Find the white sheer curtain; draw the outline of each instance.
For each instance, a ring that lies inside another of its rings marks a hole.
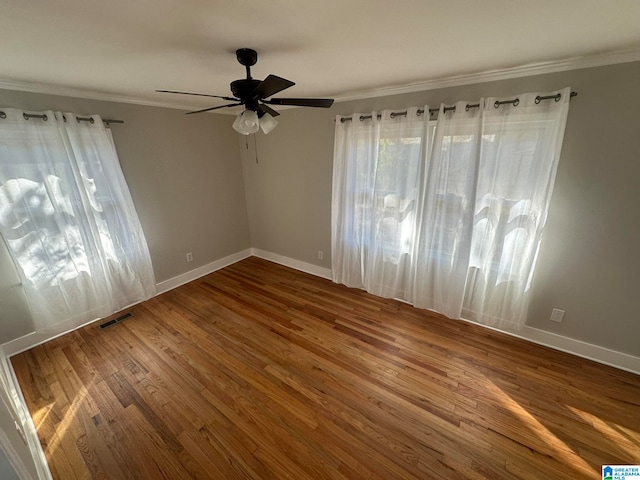
[[[432,146],[429,156],[425,187],[420,195],[422,224],[414,254],[414,281],[411,296],[413,302],[417,307],[435,310],[452,318],[459,318],[464,296],[464,290],[469,264],[475,202],[475,192],[478,174],[477,158],[481,147],[481,122],[483,110],[483,102],[476,108],[466,108],[467,102],[460,102],[455,105],[455,110],[440,106]]]
[[[424,168],[424,154],[428,124],[418,112],[418,108],[410,108],[405,115],[394,115],[391,110],[375,114],[353,114],[353,121],[337,120],[334,161],[332,227],[333,236],[332,251],[333,280],[353,287],[358,287],[381,296],[406,299],[410,288],[411,260],[416,232],[418,192]]]
[[[21,110],[3,109],[5,118],[0,118],[0,233],[16,265],[28,299],[37,331],[44,332],[59,330],[61,325],[72,328],[85,322],[106,316],[132,304],[151,297],[155,292],[155,281],[146,241],[117,157],[111,134],[97,115],[92,116],[92,122],[79,121],[73,113],[41,112],[47,118],[26,118]]]
[[[495,108],[496,103],[506,99],[488,98],[483,115],[481,149],[477,158],[478,174],[472,248],[462,314],[465,318],[500,327],[521,326],[526,319],[530,287],[555,180],[569,107],[571,89],[567,88],[551,95],[561,95],[555,100],[535,100],[546,94],[534,93],[518,95],[519,103],[515,105],[508,103]]]
[[[528,294],[555,177],[569,105],[570,88],[551,94],[531,93],[505,99],[489,98],[474,102],[459,102],[455,108],[440,106],[437,122],[429,122],[429,115],[417,116],[417,109],[409,109],[406,116],[383,111],[381,121],[375,121],[376,115],[353,114],[350,121],[336,118],[332,220],[332,264],[334,281],[361,288],[375,294],[407,300],[418,307],[432,309],[453,318],[465,318],[500,327],[518,328],[525,324]],[[401,149],[383,150],[388,143],[415,145],[410,154]],[[393,180],[386,189],[379,188],[381,172]],[[393,199],[399,207],[387,214],[387,198]],[[409,202],[413,202],[406,217],[398,214]],[[558,94],[557,99],[540,100],[536,97]],[[390,217],[397,220],[387,220],[394,228],[386,228],[383,219]],[[391,152],[388,159],[381,151]],[[370,115],[372,120],[359,120]]]

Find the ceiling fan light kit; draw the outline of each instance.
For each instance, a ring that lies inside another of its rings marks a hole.
[[[236,117],[233,126],[234,130],[244,135],[248,135],[251,133],[255,133],[258,131],[259,127],[257,115],[256,115],[254,120],[249,114],[245,115],[249,111],[243,111]]]
[[[280,114],[268,104],[328,108],[332,106],[334,99],[284,98],[269,98],[273,95],[294,85],[292,81],[273,75],[268,75],[263,81],[251,78],[250,67],[257,63],[257,51],[247,48],[241,48],[236,51],[236,58],[241,65],[245,66],[246,72],[246,78],[231,82],[230,87],[233,97],[164,90],[155,90],[159,92],[211,97],[224,99],[233,103],[208,108],[186,113],[192,114],[210,111],[218,109],[243,105],[245,110],[236,117],[232,127],[239,133],[245,135],[258,132],[259,128],[266,134],[275,128],[278,122],[273,118]]]
[[[266,135],[277,126],[278,122],[274,117],[267,113],[266,113],[261,117],[259,119],[260,128]]]
[[[270,131],[277,125],[277,121],[267,114],[263,115],[260,119],[256,111],[249,110],[245,110],[237,116],[233,124],[233,128],[239,133],[244,135],[248,135],[252,133],[257,133],[260,128],[266,133]],[[273,123],[269,122],[266,117],[270,118]]]

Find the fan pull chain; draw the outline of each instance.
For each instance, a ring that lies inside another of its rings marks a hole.
[[[256,135],[254,134],[253,133],[254,143],[254,148],[256,164],[259,164],[258,157],[257,143],[256,139]]]

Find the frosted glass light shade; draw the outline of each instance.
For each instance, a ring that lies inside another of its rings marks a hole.
[[[249,135],[249,132],[247,132],[243,129],[242,122],[242,113],[241,113],[237,115],[235,120],[233,124],[233,129],[237,131],[239,133],[245,135]]]
[[[273,116],[272,117],[269,113],[265,113],[260,119],[259,123],[262,130],[266,135],[276,127],[278,123]]]
[[[259,121],[258,117],[257,112],[250,110],[245,110],[237,117],[233,124],[233,128],[239,133],[246,135],[252,133],[256,133],[259,129]]]

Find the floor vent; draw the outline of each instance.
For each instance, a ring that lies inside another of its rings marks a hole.
[[[104,329],[124,320],[130,317],[132,317],[132,313],[127,313],[99,325],[100,329]]]

